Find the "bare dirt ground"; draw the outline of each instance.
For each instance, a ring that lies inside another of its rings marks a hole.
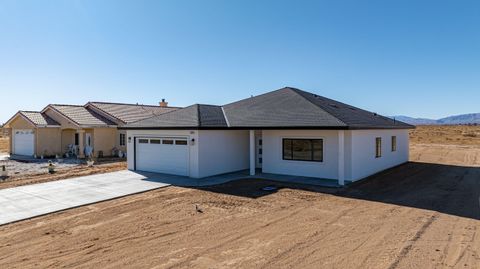
[[[480,168],[467,165],[432,164],[423,162],[425,158],[431,160],[438,158],[427,152],[420,155],[419,162],[414,162],[389,170],[341,190],[253,180],[238,181],[202,189],[171,187],[66,211],[0,227],[0,268],[72,267],[79,268],[480,268],[480,210],[479,206],[480,184]],[[282,188],[274,193],[263,192],[260,187],[273,183]],[[199,205],[202,213],[195,211],[195,205]]]
[[[411,134],[410,161],[442,164],[464,166],[480,167],[480,126],[420,126],[411,132]]]

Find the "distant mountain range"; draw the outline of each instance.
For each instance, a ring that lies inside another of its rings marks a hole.
[[[409,124],[416,125],[446,125],[469,124],[480,124],[480,113],[474,113],[470,114],[467,114],[451,116],[437,120],[433,119],[421,118],[416,118],[405,116],[393,116],[390,118],[395,118],[395,119]]]

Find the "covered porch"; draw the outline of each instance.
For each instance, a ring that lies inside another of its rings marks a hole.
[[[88,155],[93,155],[94,135],[94,128],[78,129],[65,128],[61,130],[61,141],[62,155],[70,157],[84,158]]]
[[[330,130],[326,131],[310,130],[292,130],[286,131],[278,130],[252,130],[247,131],[249,132],[249,168],[248,172],[250,177],[261,177],[272,180],[284,179],[289,180],[302,178],[308,182],[312,181],[318,181],[323,185],[335,185],[342,186],[346,184],[345,165],[345,130]],[[311,152],[299,152],[305,154],[311,154],[313,160],[288,160],[284,156],[283,140],[295,139],[304,140],[313,143],[312,141],[321,141],[319,151],[321,155],[320,159],[314,159],[314,145],[310,145]],[[278,172],[271,173],[273,165],[287,167]],[[305,170],[310,170],[308,176],[296,176],[304,174]],[[316,173],[320,170],[323,173]]]

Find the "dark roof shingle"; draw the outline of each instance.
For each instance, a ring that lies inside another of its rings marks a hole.
[[[188,127],[195,128],[290,128],[348,129],[402,129],[413,128],[413,126],[380,115],[311,93],[293,88],[284,88],[222,106],[196,105],[126,125],[127,128],[184,128]]]
[[[219,106],[197,104],[190,106],[167,113],[155,116],[126,125],[129,127],[156,127],[160,128],[164,127],[166,128],[170,127],[181,128],[202,128],[223,127],[227,127],[225,119],[223,115],[222,108]]]

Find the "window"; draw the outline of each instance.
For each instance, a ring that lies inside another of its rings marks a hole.
[[[261,155],[263,154],[262,148],[259,148],[258,150],[258,154]]]
[[[150,139],[150,144],[160,144],[161,140],[159,139]]]
[[[178,145],[187,145],[187,140],[175,140],[175,144]]]
[[[382,143],[382,139],[378,137],[376,139],[376,158],[380,158],[382,155],[382,149],[381,145]]]
[[[119,142],[120,146],[125,146],[126,142],[125,144],[126,140],[126,134],[122,134],[122,132],[119,136]]]
[[[74,142],[77,147],[79,144],[79,134],[77,133],[75,133],[75,138],[74,139],[75,141]]]
[[[174,144],[174,140],[164,139],[163,141],[162,139],[162,144],[174,145],[172,144]]]
[[[397,138],[396,136],[392,136],[391,139],[391,151],[394,152],[397,150]]]
[[[308,161],[323,162],[323,139],[283,139],[283,159],[287,160]]]
[[[139,138],[138,143],[143,144],[148,144],[149,142],[149,140],[147,139],[140,139]]]
[[[263,162],[263,158],[261,156],[259,159],[259,164],[262,164]]]
[[[259,139],[258,141],[258,145],[261,146],[262,146],[262,142],[263,144],[262,139]]]

